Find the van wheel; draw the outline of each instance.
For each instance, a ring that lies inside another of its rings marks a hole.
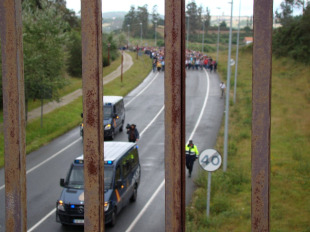
[[[135,202],[137,198],[137,186],[135,186],[133,192],[133,193],[130,199],[131,202]]]
[[[113,140],[114,140],[115,136],[115,133],[113,128],[111,134],[110,139]]]
[[[116,209],[114,209],[111,216],[111,220],[109,224],[111,227],[114,227],[116,223]]]
[[[124,122],[122,122],[122,124],[120,128],[119,127],[119,132],[122,132],[123,130]]]

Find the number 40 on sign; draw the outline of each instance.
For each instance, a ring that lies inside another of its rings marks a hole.
[[[213,149],[207,149],[202,152],[199,157],[199,163],[202,168],[207,171],[211,172],[217,170],[221,165],[222,159],[220,153]]]

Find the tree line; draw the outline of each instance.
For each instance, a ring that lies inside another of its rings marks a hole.
[[[279,57],[289,57],[293,59],[310,65],[310,4],[304,0],[286,0],[281,3],[281,10],[276,12],[276,18],[277,22],[282,26],[274,30],[273,37],[273,54]],[[295,7],[302,8],[302,14],[297,16],[293,16],[293,11]]]
[[[24,0],[22,3],[23,43],[24,63],[25,96],[26,116],[27,118],[28,102],[39,100],[43,104],[43,99],[59,100],[59,90],[68,84],[68,78],[66,78],[66,72],[71,76],[78,77],[82,76],[81,22],[81,19],[73,11],[66,9],[66,0]],[[103,66],[109,65],[108,54],[108,48],[110,61],[116,59],[118,55],[117,50],[117,45],[112,35],[105,34],[102,44],[103,52]],[[0,58],[0,109],[3,105],[2,92],[2,63]]]
[[[72,11],[67,9],[65,0],[23,0],[22,5],[23,32],[24,66],[26,110],[27,112],[27,104],[30,100],[59,99],[59,90],[65,86],[68,82],[65,74],[76,77],[81,77],[82,73],[81,28],[81,19]],[[277,56],[288,56],[294,59],[308,64],[310,60],[310,8],[308,3],[304,0],[284,0],[281,5],[281,10],[275,14],[276,19],[282,26],[274,30],[273,37],[273,53]],[[129,11],[125,16],[122,27],[122,30],[107,34],[103,34],[102,46],[103,50],[103,66],[109,65],[110,61],[116,59],[118,55],[117,49],[127,44],[127,33],[129,32],[131,37],[147,39],[147,38],[154,39],[155,27],[160,25],[164,26],[164,19],[158,14],[156,4],[152,9],[151,13],[148,12],[147,5],[139,7],[131,7]],[[186,25],[189,35],[189,41],[194,42],[201,42],[201,31],[206,32],[217,29],[210,26],[210,10],[207,8],[198,7],[194,1],[186,4]],[[0,106],[2,109],[2,63],[0,58]],[[292,15],[294,7],[302,7],[303,11],[302,15],[294,16]],[[224,21],[220,23],[221,30],[228,29]],[[208,43],[215,36],[209,35],[205,38],[205,42]],[[164,40],[157,46],[164,46]],[[108,61],[108,49],[110,57]]]

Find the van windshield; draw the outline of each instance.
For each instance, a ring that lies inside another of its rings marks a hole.
[[[67,187],[69,188],[82,189],[84,188],[84,167],[82,166],[72,166],[72,167],[69,174],[68,179]],[[113,174],[113,168],[108,166],[109,167],[105,166],[104,169],[104,190],[108,190],[108,189],[112,188]]]
[[[112,117],[112,105],[104,105],[104,119],[108,119]]]

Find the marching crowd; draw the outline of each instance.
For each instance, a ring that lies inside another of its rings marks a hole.
[[[207,70],[216,72],[217,70],[217,64],[216,60],[214,60],[209,56],[202,53],[191,50],[186,50],[186,56],[185,65],[187,70],[203,70],[204,68]],[[155,49],[153,48],[147,48],[149,49],[145,49],[145,53],[149,54],[152,61],[153,72],[159,71],[158,72],[166,70],[165,69],[165,64],[164,49],[162,48]]]

